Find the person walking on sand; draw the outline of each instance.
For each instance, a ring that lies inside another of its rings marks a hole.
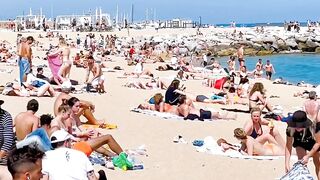
[[[26,81],[26,75],[30,72],[32,65],[32,52],[31,45],[34,41],[34,39],[32,36],[28,36],[26,40],[21,40],[18,53],[19,57],[18,61],[20,82],[21,84]]]
[[[275,70],[273,66],[270,62],[270,60],[267,60],[267,62],[264,68],[265,68],[266,74],[268,80],[271,80],[272,74],[275,73]]]
[[[245,45],[241,44],[237,52],[237,55],[239,63],[239,68],[240,68],[245,65],[244,54],[244,46]]]

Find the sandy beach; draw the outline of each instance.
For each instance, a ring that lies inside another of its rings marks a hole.
[[[136,157],[144,163],[144,170],[128,171],[123,171],[119,169],[111,170],[96,165],[96,169],[104,168],[109,179],[119,180],[124,179],[144,180],[181,179],[191,180],[210,179],[271,179],[280,178],[284,173],[284,157],[274,160],[249,160],[233,158],[197,152],[191,141],[201,139],[211,135],[216,140],[222,137],[233,143],[239,143],[233,136],[233,129],[243,127],[245,122],[250,119],[250,114],[239,112],[237,120],[199,121],[168,119],[132,112],[130,110],[142,103],[158,92],[165,94],[165,90],[139,90],[122,86],[131,79],[117,78],[121,73],[133,71],[134,67],[128,66],[123,57],[109,56],[114,62],[108,62],[109,67],[121,66],[125,71],[113,72],[103,72],[106,79],[105,86],[106,94],[94,94],[90,93],[74,94],[78,98],[93,102],[96,106],[95,116],[99,119],[103,119],[109,123],[118,125],[118,129],[108,130],[98,130],[104,133],[110,133],[124,149],[133,149],[145,144],[148,156]],[[271,105],[282,105],[284,113],[293,112],[303,105],[306,99],[299,97],[293,97],[294,92],[311,89],[302,87],[274,84],[270,81],[263,79],[253,81],[262,81],[266,88],[268,97],[275,95],[280,98],[270,98]],[[1,107],[8,111],[14,117],[20,112],[25,111],[27,102],[33,98],[39,101],[40,105],[37,115],[49,113],[53,114],[53,104],[55,97],[12,97],[0,95],[5,102]],[[166,36],[171,35],[196,34],[196,29],[161,29],[158,33],[153,29],[148,30],[130,30],[130,37],[140,37],[156,35]],[[198,94],[210,94],[214,89],[202,85],[203,80],[189,80],[181,82],[187,87],[186,91]],[[11,73],[1,73],[0,80],[1,85],[11,81],[18,77],[18,67],[0,63],[0,69],[13,69]],[[176,71],[155,72],[155,67],[161,63],[148,63],[145,68],[151,69],[157,77],[162,77],[169,85],[171,77],[176,75]],[[224,105],[195,103],[196,107],[219,109],[224,108],[248,110],[248,106],[242,105]],[[78,80],[82,85],[85,78],[85,69],[72,66],[70,79]],[[0,32],[0,39],[15,44],[17,32]],[[33,35],[35,39],[46,45],[57,43],[57,38],[50,42],[47,38],[37,38],[39,33],[23,33],[23,36]],[[285,139],[286,124],[281,122],[275,122],[275,126]],[[120,31],[101,33],[102,34],[115,34],[120,37],[126,37],[129,33],[125,30]],[[233,30],[220,28],[214,29],[200,29],[205,34],[213,31],[220,32]],[[180,134],[188,143],[173,143],[173,138]],[[71,38],[75,39],[77,32],[61,32]],[[34,66],[48,63],[43,60],[34,61]],[[313,163],[308,164],[311,174],[315,176]],[[44,56],[44,52],[34,51],[34,56]],[[45,67],[45,71],[48,75],[50,70]],[[72,49],[72,56],[78,50]],[[80,33],[82,37],[86,33]]]

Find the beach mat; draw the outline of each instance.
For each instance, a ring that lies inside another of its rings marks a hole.
[[[233,150],[228,150],[225,152],[223,152],[221,148],[217,143],[217,142],[213,137],[209,136],[208,136],[204,138],[204,142],[203,146],[197,147],[199,146],[194,146],[196,147],[196,151],[199,152],[207,153],[213,155],[218,155],[225,156],[231,158],[243,159],[248,160],[276,160],[280,158],[284,158],[284,156],[252,156],[244,155],[237,151]],[[293,160],[297,160],[297,156],[292,156],[291,159]],[[240,144],[236,145],[240,147]]]
[[[134,108],[130,110],[133,112],[140,113],[148,115],[153,116],[159,117],[165,119],[172,119],[183,120],[183,117],[172,114],[171,113],[161,112],[149,110],[143,110],[138,108]]]
[[[97,125],[86,124],[82,124],[81,127],[87,129],[95,129],[99,128],[104,129],[116,129],[117,127],[117,125],[111,124],[105,124],[105,126]]]

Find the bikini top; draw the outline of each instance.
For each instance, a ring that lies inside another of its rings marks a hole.
[[[253,126],[253,130],[251,134],[250,135],[251,137],[255,139],[259,136],[263,134],[263,132],[260,122],[259,125],[261,130],[261,134],[258,134]]]

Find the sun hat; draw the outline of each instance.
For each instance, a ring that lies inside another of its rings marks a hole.
[[[69,139],[73,139],[73,136],[71,135],[66,131],[62,129],[60,130],[58,130],[52,133],[51,138],[50,136],[51,143],[56,143],[65,141]]]
[[[288,127],[299,128],[306,128],[311,126],[312,125],[312,121],[306,117],[308,116],[306,114],[304,111],[299,110],[295,112],[294,111],[292,118],[293,119],[291,119],[287,122],[288,126]]]

